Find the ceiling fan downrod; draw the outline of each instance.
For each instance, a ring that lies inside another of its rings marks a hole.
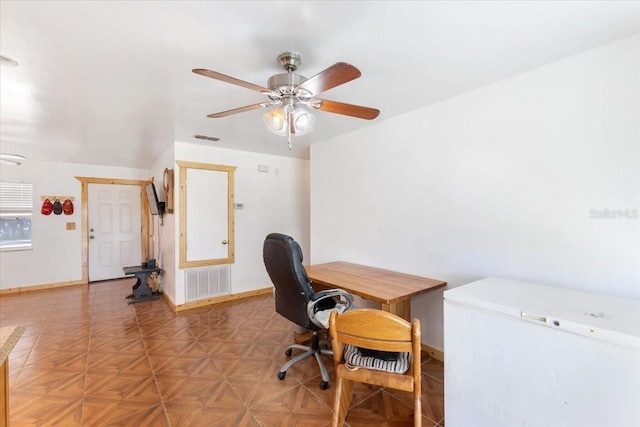
[[[287,72],[287,87],[284,91],[282,87],[277,88],[277,77],[270,79],[269,84],[274,86],[271,88],[274,90],[278,89],[283,98],[284,110],[287,126],[287,137],[289,150],[292,150],[292,140],[294,133],[293,113],[298,102],[295,91],[296,86],[307,79],[293,73],[301,63],[301,57],[298,53],[286,52],[278,56],[279,61]],[[296,78],[296,83],[294,86],[294,75]]]

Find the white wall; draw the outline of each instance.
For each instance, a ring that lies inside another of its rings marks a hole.
[[[176,235],[176,224],[175,205],[174,207],[174,213],[165,212],[162,219],[158,216],[153,216],[151,235],[153,254],[163,271],[161,284],[163,292],[174,302],[175,289],[175,274],[177,267],[176,248],[177,244],[174,238]],[[175,147],[172,145],[155,160],[151,166],[151,172],[150,176],[153,177],[159,199],[166,202],[166,197],[163,187],[164,168],[175,169],[174,155]],[[174,194],[177,190],[177,178],[174,173]]]
[[[235,235],[236,261],[232,268],[232,292],[238,293],[272,286],[262,262],[262,243],[266,234],[276,231],[291,235],[299,241],[306,255],[309,251],[309,161],[276,156],[266,155],[178,142],[156,159],[149,170],[62,163],[28,161],[19,167],[3,166],[0,170],[2,180],[27,181],[34,183],[33,250],[26,251],[4,252],[0,253],[0,289],[77,281],[82,280],[81,203],[81,183],[74,176],[144,180],[154,177],[159,198],[164,200],[162,180],[164,168],[175,168],[175,207],[179,202],[177,169],[174,159],[238,166],[235,175],[235,200],[245,205],[244,209],[235,211]],[[153,254],[161,263],[164,272],[162,285],[164,291],[175,304],[184,304],[184,272],[178,269],[177,207],[173,214],[164,214],[163,225],[159,227],[159,217],[153,217],[152,240]],[[66,195],[75,197],[75,211],[73,215],[40,215],[40,195]],[[269,173],[260,173],[257,169],[258,164],[270,166]],[[66,222],[76,222],[76,230],[66,231]]]
[[[284,157],[225,149],[195,144],[176,142],[175,147],[175,159],[180,160],[222,165],[237,166],[234,176],[235,192],[235,203],[244,203],[244,209],[235,209],[235,262],[231,267],[232,293],[239,293],[272,286],[264,267],[262,256],[262,243],[269,232],[279,232],[291,235],[299,242],[305,254],[309,254],[309,161]],[[179,247],[176,243],[174,256],[176,260],[175,291],[172,297],[174,304],[181,304],[185,303],[184,278],[184,270],[178,269],[177,264]],[[258,165],[269,165],[269,173],[258,172]],[[174,230],[175,242],[179,242],[178,229]],[[179,195],[176,190],[175,205],[179,204]],[[174,215],[178,223],[178,211]]]
[[[78,176],[89,177],[145,180],[149,178],[148,170],[65,163],[44,162],[29,160],[18,166],[1,166],[0,171],[0,179],[10,181],[25,181],[33,183],[34,205],[34,214],[32,218],[32,233],[33,249],[26,251],[4,251],[0,253],[0,289],[78,281],[82,279],[81,205],[81,183],[74,177]],[[47,216],[40,214],[42,195],[61,195],[74,197],[74,215],[52,215]],[[76,230],[66,230],[66,222],[75,222]]]
[[[635,36],[549,65],[411,113],[311,147],[311,255],[313,263],[342,260],[446,280],[452,288],[486,276],[498,276],[625,297],[640,299],[640,92],[640,35]],[[412,314],[423,322],[423,343],[442,349],[442,291],[415,298],[412,302]],[[592,219],[592,209],[616,211],[625,208],[628,218]]]

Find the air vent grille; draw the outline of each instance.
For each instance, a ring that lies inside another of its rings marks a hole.
[[[185,273],[185,298],[186,302],[196,301],[219,296],[230,295],[230,265],[217,266],[197,269],[186,270]]]
[[[221,139],[217,137],[208,136],[204,135],[196,135],[194,136],[196,139],[200,139],[210,141],[218,141]]]

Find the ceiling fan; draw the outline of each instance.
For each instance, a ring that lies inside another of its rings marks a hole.
[[[286,72],[274,75],[269,78],[266,87],[254,84],[207,69],[192,69],[193,72],[201,75],[256,91],[268,97],[268,101],[262,102],[207,115],[211,118],[219,118],[260,108],[265,108],[274,106],[279,107],[266,113],[263,118],[269,130],[279,135],[287,136],[290,150],[292,136],[304,135],[313,129],[314,117],[307,108],[369,120],[375,119],[381,113],[377,109],[322,99],[315,97],[321,93],[360,77],[361,73],[356,67],[344,62],[338,62],[310,78],[305,77],[295,72],[301,63],[301,57],[298,53],[286,52],[278,55],[278,60],[282,65]]]

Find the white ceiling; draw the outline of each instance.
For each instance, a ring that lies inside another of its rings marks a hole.
[[[0,54],[16,59],[18,67],[1,65],[1,152],[21,154],[33,159],[145,168],[175,141],[202,143],[192,137],[197,134],[221,137],[221,141],[203,143],[227,148],[306,158],[311,144],[370,125],[597,46],[640,32],[640,1],[379,1],[375,2],[269,1],[0,1]],[[361,70],[362,77],[322,94],[322,98],[377,108],[382,112],[373,122],[317,111],[315,131],[294,140],[294,149],[289,152],[285,138],[268,133],[262,122],[263,109],[218,119],[208,119],[205,115],[267,100],[260,93],[191,73],[192,68],[206,68],[266,87],[268,77],[283,71],[276,59],[280,53],[291,50],[303,55],[299,73],[309,78],[338,61],[350,62]]]

